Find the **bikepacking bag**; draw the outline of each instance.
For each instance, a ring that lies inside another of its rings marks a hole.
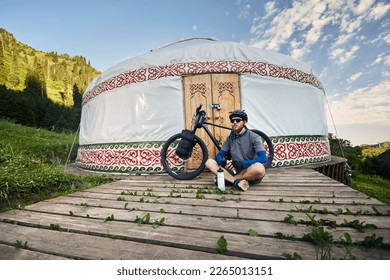
[[[196,143],[195,137],[195,133],[189,130],[185,129],[183,129],[181,135],[181,139],[176,150],[176,153],[180,158],[185,160],[191,157],[192,151]]]

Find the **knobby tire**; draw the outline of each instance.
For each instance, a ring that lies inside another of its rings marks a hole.
[[[196,144],[193,151],[199,147],[201,152],[201,159],[200,164],[193,169],[185,169],[187,168],[179,163],[184,163],[176,154],[176,149],[177,145],[181,138],[181,132],[170,137],[165,143],[161,151],[161,161],[164,168],[169,175],[176,179],[181,180],[189,180],[193,179],[203,172],[205,168],[205,164],[208,158],[208,153],[207,148],[205,144],[199,137],[195,135]],[[194,153],[191,155],[194,156]]]

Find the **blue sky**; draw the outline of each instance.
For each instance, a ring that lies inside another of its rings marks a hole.
[[[223,41],[233,41],[286,54],[310,64],[324,87],[339,137],[351,141],[353,145],[372,144],[390,139],[390,2],[383,0],[346,1],[334,0],[277,1],[233,0],[51,0],[0,0],[0,26],[10,32],[20,41],[42,51],[53,51],[86,57],[96,69],[102,71],[126,59],[149,51],[160,46],[183,38],[196,37],[214,37]],[[328,123],[330,132],[336,132],[330,117]]]

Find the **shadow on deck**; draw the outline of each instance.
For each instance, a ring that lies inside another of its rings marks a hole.
[[[306,259],[319,259],[323,257],[338,259],[390,259],[390,207],[312,169],[299,168],[268,169],[267,175],[261,184],[252,186],[247,192],[231,191],[219,193],[211,181],[211,174],[205,173],[192,181],[177,181],[166,175],[129,176],[122,180],[30,205],[23,210],[16,210],[0,213],[0,259],[7,259],[282,259],[294,256]],[[321,252],[322,248],[307,240],[316,233],[320,237],[328,237],[334,241],[328,244],[330,251]],[[217,252],[217,241],[223,235],[227,242],[227,251],[224,255]],[[379,248],[373,247],[374,242],[388,244]],[[342,240],[347,241],[349,236],[354,245],[342,244]],[[325,233],[320,231],[323,226]]]

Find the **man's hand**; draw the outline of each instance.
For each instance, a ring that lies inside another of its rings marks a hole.
[[[228,160],[227,159],[225,168],[231,170],[232,170],[233,167],[234,169],[232,162],[232,160]]]
[[[240,170],[244,169],[243,166],[242,162],[238,161],[232,161],[232,165],[233,165],[235,169]]]
[[[227,160],[226,162],[226,166],[225,168],[230,170],[234,172],[232,173],[236,173],[236,170],[233,164],[233,161],[231,160]]]

